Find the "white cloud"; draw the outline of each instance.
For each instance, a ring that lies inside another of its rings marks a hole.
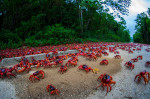
[[[144,0],[132,0],[131,6],[129,8],[129,13],[133,15],[136,14],[146,11],[147,11],[147,6],[148,6],[146,1]]]
[[[131,38],[135,32],[135,29],[134,31],[136,23],[135,20],[137,16],[137,14],[139,14],[143,12],[145,12],[149,9],[147,8],[150,8],[150,0],[131,0],[131,6],[129,7],[129,11],[128,15],[121,15],[126,21],[127,29],[129,29]],[[108,12],[113,13],[117,13],[115,11],[110,8],[112,7],[109,7],[110,11]],[[119,21],[121,20],[117,17],[116,16],[115,20]]]
[[[132,37],[135,31],[134,29],[135,27],[135,21],[137,14],[139,14],[143,12],[145,12],[149,9],[147,8],[150,7],[150,0],[132,0],[131,6],[129,8],[129,12],[128,16],[123,16],[126,21],[127,25],[127,27],[130,31],[130,34]]]

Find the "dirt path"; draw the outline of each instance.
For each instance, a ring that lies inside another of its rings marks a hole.
[[[94,88],[96,88],[97,83],[99,83],[99,81],[97,81],[97,77],[98,78],[100,74],[108,72],[111,76],[112,75],[120,71],[121,69],[121,64],[120,64],[122,60],[121,59],[117,59],[105,57],[100,58],[96,61],[90,61],[85,58],[81,57],[79,57],[79,59],[78,66],[74,67],[73,66],[69,67],[67,72],[63,74],[58,73],[59,67],[55,67],[44,69],[42,68],[44,67],[39,68],[39,70],[42,69],[45,73],[45,78],[40,81],[36,81],[33,83],[28,80],[30,74],[25,74],[19,75],[21,76],[16,78],[18,79],[12,79],[12,84],[15,85],[16,91],[17,92],[16,95],[21,99],[31,98],[36,99],[50,98],[63,99],[70,99],[74,98],[78,99],[82,97],[83,99],[87,97],[87,96],[95,91]],[[89,64],[87,65],[93,68],[99,68],[100,70],[101,71],[97,74],[95,74],[91,71],[88,73],[82,70],[78,70],[77,67],[82,64]],[[51,84],[58,88],[61,92],[59,96],[55,95],[51,95],[47,92],[46,91],[46,86],[49,84]],[[106,59],[104,58],[108,59],[109,63],[107,66],[103,65],[99,65],[99,63],[102,59]],[[33,68],[31,72],[38,70]]]

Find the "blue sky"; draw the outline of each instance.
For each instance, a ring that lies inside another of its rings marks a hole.
[[[124,16],[122,17],[126,20],[127,26],[128,30],[129,29],[131,37],[132,37],[135,32],[134,28],[135,29],[136,22],[135,21],[137,14],[139,14],[143,12],[145,12],[149,9],[147,8],[150,8],[150,0],[131,0],[132,2],[130,7],[129,8],[129,12],[128,16]]]

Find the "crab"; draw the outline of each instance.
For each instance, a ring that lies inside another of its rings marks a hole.
[[[44,65],[44,60],[38,60],[38,63],[36,68],[38,69],[39,67],[43,65],[44,67],[43,63]]]
[[[113,47],[109,47],[109,52],[114,52],[115,49]]]
[[[49,90],[51,95],[55,94],[59,95],[60,94],[57,94],[61,92],[51,84],[46,87],[48,93],[49,92]]]
[[[150,73],[148,71],[147,73],[146,70],[143,71],[136,75],[134,81],[135,81],[138,76],[138,82],[140,82],[142,76],[144,79],[145,85],[148,84],[148,83],[150,79]],[[148,79],[147,77],[148,75]]]
[[[33,65],[37,65],[38,63],[37,59],[36,61],[34,57],[32,57],[32,62],[29,64]]]
[[[88,73],[90,70],[94,70],[90,67],[87,66],[89,65],[87,65],[83,64],[85,65],[81,65],[77,68],[80,69],[84,70]]]
[[[12,67],[19,73],[26,71],[29,72],[31,69],[31,64],[27,62],[20,62],[20,63]],[[21,69],[18,69],[19,68]]]
[[[29,61],[26,57],[22,57],[21,60],[21,62],[25,62],[29,63]]]
[[[112,80],[112,77],[110,75],[106,74],[101,74],[98,79],[99,80],[100,78],[101,82],[98,86],[97,88],[96,86],[96,89],[100,87],[101,85],[103,87],[103,91],[105,86],[107,87],[107,91],[105,95],[106,96],[109,90],[109,87],[111,92],[111,84],[116,84],[116,82]]]
[[[64,73],[62,72],[67,71],[67,66],[61,65],[60,68],[59,72]]]
[[[141,48],[136,48],[136,51],[141,51]]]
[[[47,53],[45,57],[45,58],[49,58],[50,56],[51,55]]]
[[[10,77],[11,76],[16,77],[16,75],[11,72],[16,69],[13,68],[11,67],[9,68],[0,68],[0,76],[2,79],[4,75],[5,76],[6,75],[9,79]]]
[[[114,56],[115,59],[120,59],[122,57],[119,55]]]
[[[63,64],[63,60],[61,59],[57,59],[59,60],[54,61],[53,65],[56,65],[61,64],[62,65]]]
[[[67,57],[68,56],[71,57],[76,55],[73,53],[68,53]]]
[[[106,52],[103,52],[101,53],[107,56],[110,54]]]
[[[58,50],[56,49],[52,51],[54,53],[52,54],[56,56],[58,54]]]
[[[72,57],[72,58],[68,60],[68,63],[67,61],[65,65],[68,66],[71,64],[72,65],[76,66],[77,64],[78,58],[76,57]]]
[[[72,65],[76,66],[77,65],[77,61],[68,60],[68,63],[67,61],[65,65],[67,66]]]
[[[102,57],[102,54],[100,53],[96,53],[97,58],[98,57]]]
[[[114,54],[120,54],[120,52],[118,51],[114,51]]]
[[[150,61],[147,61],[145,64],[146,67],[150,67]]]
[[[125,63],[125,66],[130,67],[131,70],[134,69],[134,64],[130,61],[129,61]]]
[[[97,56],[95,54],[91,53],[87,55],[86,54],[87,59],[92,60],[92,59],[97,60]]]
[[[109,63],[107,59],[103,59],[100,63],[101,65],[105,64],[108,65],[108,63]]]
[[[134,58],[130,60],[133,62],[138,62],[138,58]]]
[[[137,56],[138,59],[142,60],[143,59],[142,55]]]
[[[42,79],[44,79],[44,71],[43,70],[39,70],[35,72],[32,74],[34,75],[30,75],[29,80],[33,82],[32,80],[34,77],[34,81],[36,79],[40,81],[40,78],[38,77],[37,76],[41,74],[42,75]]]
[[[53,64],[46,60],[43,60],[43,62],[40,64],[39,65],[43,65],[44,68],[46,68],[46,67],[52,67]],[[37,65],[37,66],[39,66]]]
[[[62,55],[62,59],[66,60],[67,58],[68,60],[68,56],[66,55]]]
[[[131,50],[129,50],[128,53],[133,53],[133,51]]]

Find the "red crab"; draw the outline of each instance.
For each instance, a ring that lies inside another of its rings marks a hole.
[[[38,63],[36,68],[38,69],[40,66],[45,66],[43,64],[44,60],[38,60]]]
[[[27,70],[28,73],[31,69],[31,64],[27,62],[20,62],[20,63],[12,67],[16,69],[15,70],[19,73],[23,72]],[[17,69],[20,68],[19,70]]]
[[[86,55],[87,59],[92,60],[92,59],[97,60],[97,56],[93,53],[89,53],[91,54]]]
[[[64,65],[69,66],[70,64],[76,66],[77,64],[78,58],[76,57],[72,57],[72,58],[68,60],[68,62]]]
[[[150,67],[150,61],[147,61],[145,64],[146,67]]]
[[[138,59],[142,60],[143,59],[142,55],[137,56]]]
[[[120,54],[120,52],[118,51],[114,51],[114,54]]]
[[[106,74],[101,74],[98,79],[102,80],[101,81],[101,82],[98,86],[97,88],[96,86],[96,89],[100,87],[101,85],[103,87],[103,91],[105,86],[107,87],[107,89],[106,96],[109,90],[109,86],[110,88],[110,92],[111,90],[111,84],[116,84],[116,82],[112,80],[112,77],[110,75]]]
[[[50,57],[50,54],[46,54],[45,59],[46,57],[46,59]]]
[[[4,75],[5,77],[6,75],[9,79],[11,75],[12,76],[16,77],[16,75],[11,72],[16,69],[13,68],[11,67],[9,68],[0,68],[0,75],[2,79]]]
[[[67,71],[67,66],[61,65],[60,68],[59,72],[64,73],[62,72]]]
[[[106,64],[107,65],[109,63],[108,60],[104,59],[100,62],[101,65]]]
[[[133,53],[133,51],[131,50],[129,50],[128,53]]]
[[[125,66],[130,67],[130,69],[134,69],[134,64],[130,61],[129,61],[125,63]]]
[[[101,53],[107,56],[110,54],[106,52],[103,52]]]
[[[138,62],[138,58],[134,58],[130,60],[133,62]]]
[[[34,57],[32,57],[32,62],[29,64],[33,65],[37,65],[38,63],[37,59],[36,61]]]
[[[56,49],[52,51],[53,53],[53,55],[57,55],[58,54],[58,50]]]
[[[51,95],[55,94],[60,95],[57,93],[60,93],[60,91],[52,85],[51,84],[46,87],[48,93],[49,92],[49,90]]]
[[[102,54],[100,53],[96,53],[97,58],[98,57],[102,57]]]
[[[90,70],[94,70],[90,67],[87,66],[89,65],[87,65],[83,64],[85,65],[81,65],[77,68],[80,69],[84,70],[88,73]]]
[[[46,68],[46,67],[52,67],[53,64],[46,60],[43,60],[41,64],[39,64],[39,67],[40,65],[43,65],[44,68]],[[38,65],[37,65],[38,66]]]
[[[115,59],[120,59],[122,57],[119,55],[114,56]]]
[[[60,57],[64,60],[68,59],[68,56],[67,55],[63,55]]]
[[[77,65],[77,61],[69,60],[68,59],[68,63],[67,61],[65,65],[67,66],[72,65],[76,66]]]
[[[141,51],[141,48],[136,48],[136,51]]]
[[[33,75],[30,75],[29,80],[33,82],[32,80],[34,77],[34,81],[36,79],[40,81],[40,80],[37,76],[41,74],[42,75],[42,79],[44,79],[44,71],[42,70],[40,70],[35,72],[34,71]]]
[[[78,61],[78,56],[74,56],[73,55],[72,60],[77,61]]]
[[[59,59],[53,62],[55,63],[52,64],[56,65],[61,64],[62,66],[63,60],[61,59]]]
[[[147,73],[145,69],[143,72],[141,72],[135,76],[134,82],[138,76],[138,82],[140,82],[142,76],[144,79],[145,85],[148,84],[148,83],[150,79],[150,73],[148,71]],[[148,75],[148,79],[147,77]]]

